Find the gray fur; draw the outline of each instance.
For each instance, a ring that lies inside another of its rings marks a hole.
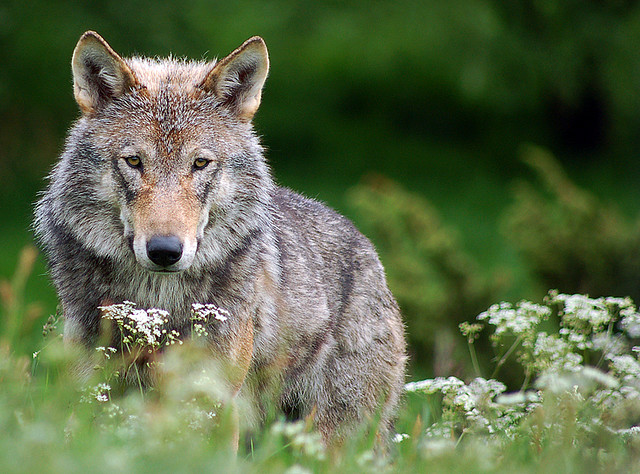
[[[398,307],[386,284],[384,271],[370,242],[345,218],[317,202],[275,185],[250,120],[257,106],[268,63],[262,39],[252,39],[218,64],[170,60],[120,59],[96,33],[86,33],[77,46],[73,74],[82,75],[81,117],[71,129],[62,155],[49,177],[50,182],[36,208],[36,230],[49,261],[50,272],[65,311],[65,339],[90,346],[96,342],[100,326],[99,305],[131,300],[140,307],[165,309],[171,313],[171,326],[184,334],[188,333],[191,303],[212,303],[229,311],[231,318],[210,328],[210,344],[221,355],[234,353],[234,347],[251,332],[250,361],[239,388],[263,403],[265,398],[300,417],[314,413],[316,424],[327,441],[342,438],[364,421],[379,416],[382,435],[388,435],[402,389],[406,359],[403,327]],[[171,273],[160,273],[144,254],[144,244],[154,232],[177,234],[184,241],[185,253]],[[193,158],[204,154],[211,162],[204,170],[193,171]],[[128,155],[141,156],[142,171],[133,168],[124,161]]]

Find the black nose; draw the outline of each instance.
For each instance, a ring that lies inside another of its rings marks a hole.
[[[182,255],[183,248],[180,239],[175,236],[153,236],[147,243],[147,255],[152,262],[162,267],[168,267],[179,261]]]

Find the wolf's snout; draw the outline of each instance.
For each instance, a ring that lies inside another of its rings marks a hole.
[[[157,265],[166,268],[176,263],[181,259],[183,251],[183,246],[181,241],[178,237],[170,235],[171,236],[154,236],[148,241],[146,247],[147,251],[147,255],[152,262]]]

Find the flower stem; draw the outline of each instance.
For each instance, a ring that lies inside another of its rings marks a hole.
[[[470,337],[468,341],[468,346],[471,359],[474,370],[477,377],[482,377],[481,370],[478,362],[477,355],[475,350],[475,346],[472,339]]]
[[[501,358],[496,365],[495,369],[491,376],[492,380],[496,377],[499,371],[502,366],[514,351],[520,343],[522,339],[522,335],[519,335],[512,345],[508,350]]]

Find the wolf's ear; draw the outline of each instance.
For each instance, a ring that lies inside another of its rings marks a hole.
[[[246,41],[238,48],[215,65],[200,85],[201,88],[216,95],[225,105],[229,106],[242,121],[250,121],[260,105],[262,88],[265,82],[269,67],[269,62],[267,48],[262,38],[255,36]]]
[[[75,48],[72,61],[72,67],[74,82],[74,96],[83,113],[92,113],[112,100],[126,93],[137,85],[137,81],[133,72],[124,61],[108,44],[103,38],[93,31],[87,31],[82,35]]]

